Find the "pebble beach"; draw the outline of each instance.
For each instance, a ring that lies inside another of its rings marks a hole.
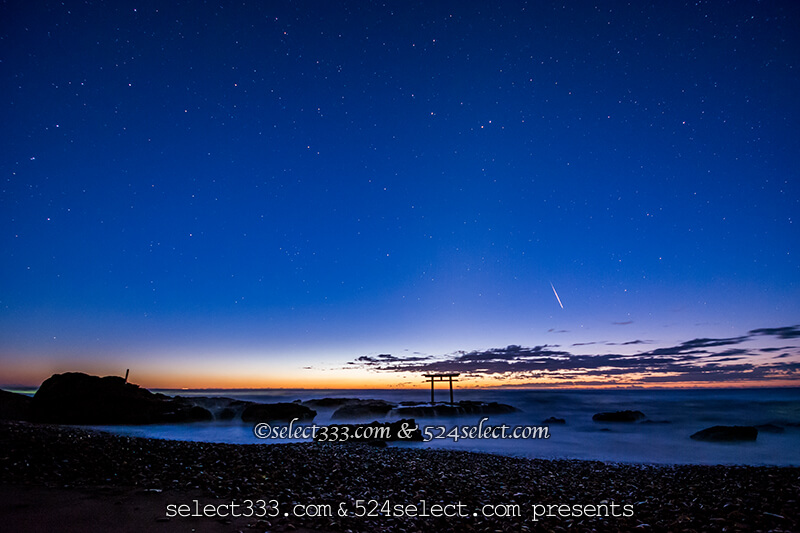
[[[649,465],[584,461],[523,459],[485,454],[415,448],[374,447],[364,444],[319,444],[241,445],[186,442],[118,436],[71,426],[40,425],[21,422],[1,422],[0,427],[0,483],[5,531],[33,531],[61,513],[70,519],[58,523],[61,531],[103,531],[107,527],[89,516],[104,511],[123,513],[118,530],[187,531],[282,531],[362,532],[471,531],[799,531],[800,467]],[[168,505],[187,505],[191,515],[204,506],[264,500],[253,516],[169,516]],[[47,512],[47,501],[70,502]]]

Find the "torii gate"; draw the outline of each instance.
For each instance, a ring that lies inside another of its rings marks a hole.
[[[428,378],[431,384],[431,404],[435,404],[434,395],[434,385],[436,381],[444,382],[445,380],[449,380],[450,394],[450,404],[454,404],[453,393],[453,384],[454,378],[460,375],[459,373],[451,373],[449,374],[425,374],[424,377]]]

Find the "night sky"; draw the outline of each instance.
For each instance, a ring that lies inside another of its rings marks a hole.
[[[55,371],[121,375],[130,367],[132,381],[150,387],[353,387],[426,386],[417,372],[435,370],[467,373],[465,385],[621,385],[800,384],[800,165],[800,4],[793,2],[600,2],[375,2],[34,2],[11,0],[0,3],[0,251],[0,384],[37,385]]]

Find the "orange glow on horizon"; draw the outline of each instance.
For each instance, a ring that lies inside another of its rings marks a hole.
[[[167,389],[171,390],[190,389],[361,389],[429,389],[429,385],[423,377],[415,375],[405,375],[401,378],[396,374],[369,374],[365,376],[363,372],[324,372],[304,374],[273,376],[210,375],[203,373],[177,375],[154,372],[136,372],[132,371],[128,381],[147,389]],[[751,380],[747,379],[731,380],[722,382],[680,381],[665,383],[645,383],[634,380],[621,380],[617,382],[552,380],[542,379],[535,381],[493,379],[489,378],[477,379],[463,376],[458,379],[457,388],[468,389],[527,389],[536,390],[625,389],[675,389],[732,388],[800,387],[800,379]],[[53,374],[47,374],[38,379],[23,381],[17,379],[16,383],[36,387]],[[52,373],[60,373],[77,371],[95,375],[121,375],[113,373],[92,371],[84,369],[59,370]],[[5,377],[7,383],[14,383]]]
[[[381,373],[356,370],[340,370],[318,371],[309,370],[302,372],[265,376],[219,375],[198,374],[165,375],[157,373],[142,373],[136,376],[131,375],[131,381],[145,388],[164,389],[380,389],[429,389],[430,385],[421,374]],[[465,389],[537,389],[550,390],[605,389],[675,389],[700,388],[800,387],[800,379],[782,379],[778,378],[755,380],[744,377],[720,382],[704,381],[647,382],[629,378],[611,382],[596,379],[590,380],[575,379],[571,380],[541,378],[537,380],[505,379],[501,377],[473,377],[461,375],[454,386]],[[445,390],[445,386],[437,385],[437,389]]]

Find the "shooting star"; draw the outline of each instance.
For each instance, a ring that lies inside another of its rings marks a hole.
[[[556,290],[551,281],[551,287],[560,306],[563,310],[564,307]]]

